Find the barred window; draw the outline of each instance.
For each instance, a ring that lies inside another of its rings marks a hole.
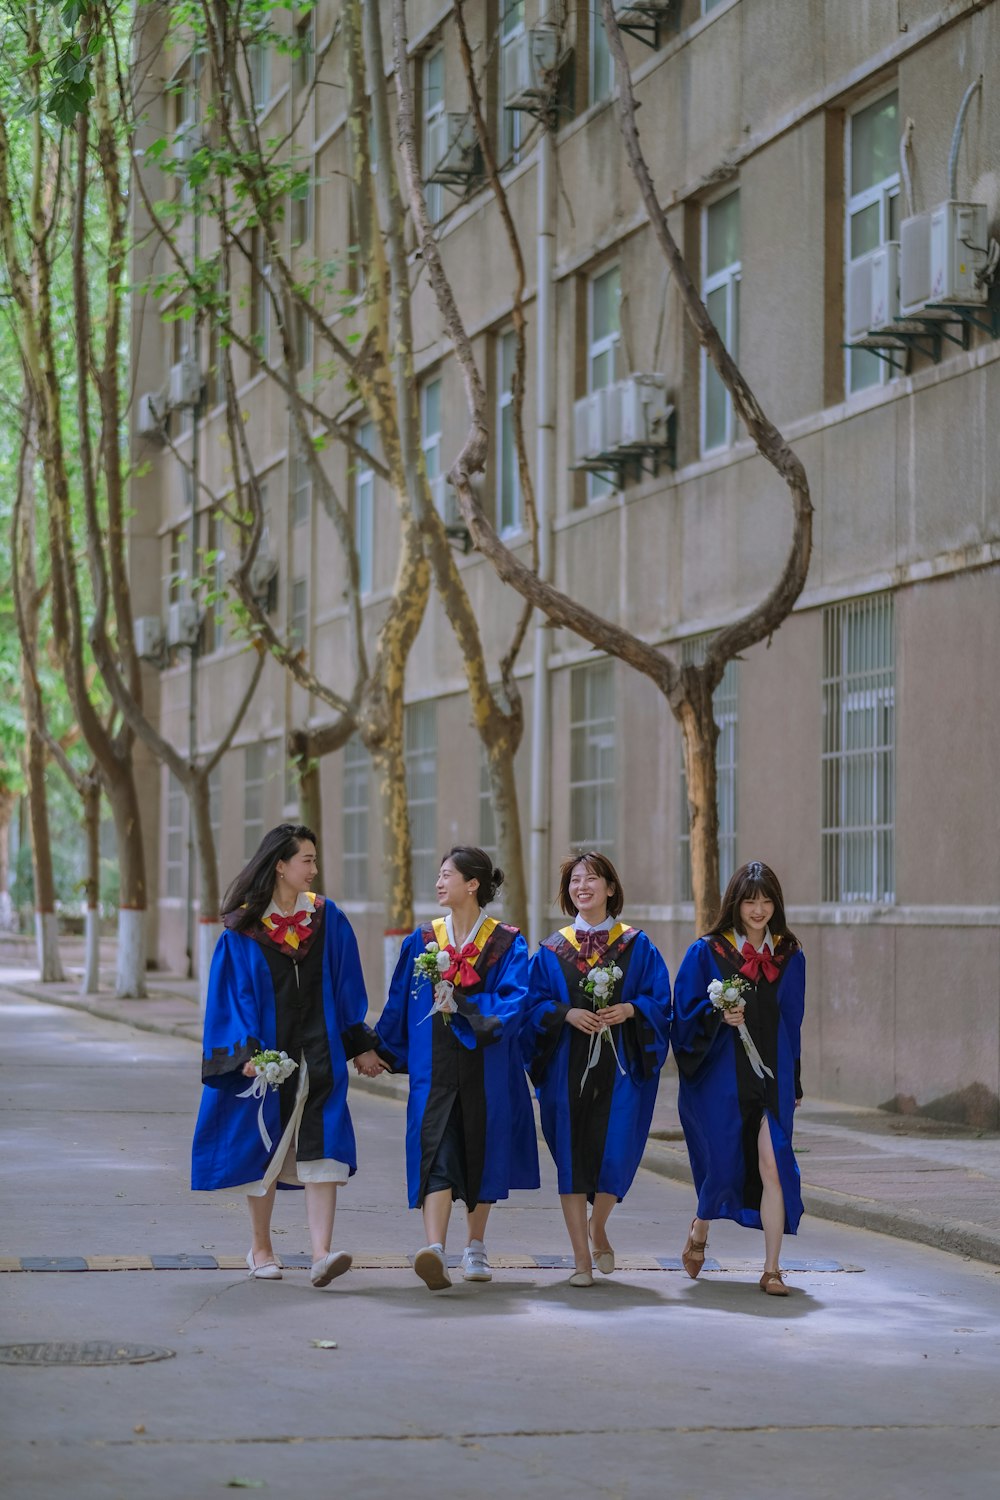
[[[261,843],[264,831],[264,746],[259,743],[246,747],[244,765],[244,856],[248,861]]]
[[[498,842],[488,758],[485,748],[481,746],[479,792],[479,846],[496,861],[498,852]]]
[[[570,683],[570,838],[573,845],[611,854],[614,848],[615,832],[615,763],[614,670],[611,660],[572,669]]]
[[[169,771],[166,805],[166,895],[171,898],[181,898],[184,893],[184,886],[186,830],[186,798],[183,786],[173,773]]]
[[[439,867],[439,856],[437,848],[436,809],[437,774],[436,705],[432,700],[407,706],[405,713],[404,753],[412,850],[412,866],[414,890],[417,899],[427,899],[432,895]]]
[[[342,807],[343,815],[343,894],[345,899],[367,900],[368,889],[370,756],[360,737],[354,734],[345,744],[343,770],[344,775]]]
[[[892,595],[883,594],[844,603],[824,611],[823,727],[822,758],[822,896],[827,902],[893,902],[895,898],[894,841],[895,766],[894,761],[894,611]]]
[[[738,806],[737,802],[739,671],[738,661],[729,661],[713,696],[713,711],[719,734],[716,747],[717,804],[719,827],[719,848],[720,886],[724,889],[735,868]],[[679,888],[681,901],[693,901],[690,843],[690,817],[688,804],[686,772],[682,755],[680,777]],[[683,665],[700,665],[704,660],[710,636],[706,635],[684,641],[680,650]]]

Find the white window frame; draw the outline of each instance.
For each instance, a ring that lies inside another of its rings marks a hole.
[[[316,8],[312,5],[306,15],[298,18],[295,23],[295,38],[299,53],[293,58],[292,73],[292,82],[293,92],[296,96],[312,83],[315,72]]]
[[[247,47],[249,76],[254,108],[258,118],[266,113],[271,101],[272,93],[271,49],[266,40],[252,40]]]
[[[709,215],[712,209],[740,190],[731,186],[703,204],[701,219],[701,254],[702,300],[705,304],[710,293],[725,289],[726,327],[723,341],[734,360],[739,362],[739,318],[742,265],[741,257],[709,275],[708,268]],[[701,456],[725,451],[735,443],[737,426],[731,395],[725,391],[725,435],[723,441],[709,447],[707,436],[709,373],[715,373],[706,351],[703,347],[700,352],[699,410]]]
[[[603,23],[603,13],[599,0],[590,0],[588,52],[588,104],[594,105],[613,96],[615,85],[615,64]],[[598,36],[603,37],[603,51],[606,57],[608,70],[607,89],[600,94],[597,90]]]
[[[291,509],[293,526],[308,524],[312,507],[312,468],[307,454],[297,432],[293,430],[290,434],[291,462]]]
[[[370,786],[371,762],[369,753],[358,735],[353,735],[344,746],[342,812],[343,852],[342,857],[343,879],[343,897],[347,900],[364,901],[368,899]]]
[[[591,394],[614,383],[617,378],[618,350],[621,340],[620,308],[621,304],[621,264],[617,261],[602,267],[588,278],[587,293],[587,393]],[[615,331],[598,339],[594,337],[594,318],[595,288],[598,281],[616,272],[618,277],[618,312],[617,327]],[[588,503],[615,492],[615,487],[611,482],[597,474],[589,473],[587,477],[587,493]],[[594,364],[604,353],[611,353],[611,379],[599,386],[594,384]]]
[[[422,68],[423,134],[423,162],[425,177],[425,199],[430,223],[437,224],[444,216],[444,190],[441,184],[427,181],[426,176],[436,163],[432,162],[431,123],[445,111],[444,68],[444,46],[440,44],[424,54],[421,63]],[[431,66],[439,58],[441,62],[441,85],[439,102],[428,108],[426,101],[430,91],[428,77]]]
[[[373,592],[374,562],[374,520],[375,472],[373,468],[364,466],[357,457],[354,481],[355,522],[354,530],[359,562],[359,586],[362,597]],[[361,424],[358,430],[358,444],[369,451],[374,439],[374,424],[368,421]]]
[[[293,580],[289,594],[289,640],[301,649],[308,649],[309,618],[308,601],[308,579],[303,576]]]
[[[511,339],[516,358],[516,332],[512,327],[502,331],[497,338],[496,364],[497,376],[496,437],[496,525],[500,536],[511,536],[523,530],[522,498],[516,443],[513,443],[512,454],[513,473],[512,516],[506,520],[503,512],[505,484],[507,478],[504,468],[504,448],[503,439],[504,423],[509,413],[513,436],[513,410],[514,400],[512,386],[505,382],[504,374],[506,341]]]
[[[506,95],[505,78],[509,51],[515,40],[525,33],[525,0],[501,0],[502,10],[500,22],[500,46],[499,91],[502,129],[501,144],[502,164],[517,164],[521,158],[521,151],[527,131],[523,110],[505,109],[503,102]],[[511,17],[515,17],[514,23],[508,26]]]
[[[588,848],[613,856],[617,829],[616,767],[617,747],[614,661],[607,659],[570,668],[570,761],[568,769],[570,843],[575,848]],[[588,757],[595,751],[600,755],[610,751],[611,763],[610,775],[600,774],[573,781],[574,751],[582,736]],[[593,681],[598,672],[611,678],[612,715],[598,715],[592,711]],[[584,673],[588,677],[584,689],[587,706],[583,718],[573,719],[574,685]],[[579,794],[596,809],[585,824],[576,814],[581,800]],[[610,806],[610,829],[601,827],[600,808]],[[593,795],[596,790],[610,788],[610,799],[594,800]]]
[[[892,201],[900,197],[901,179],[899,170],[871,186],[856,193],[850,192],[850,178],[852,163],[852,135],[855,117],[893,95],[899,96],[898,84],[860,101],[849,110],[845,124],[844,155],[845,190],[844,241],[844,288],[848,287],[850,267],[855,262],[851,252],[851,227],[853,218],[873,204],[879,204],[879,244],[883,245],[889,241]],[[848,396],[877,388],[896,378],[897,372],[890,364],[872,351],[847,348],[845,352],[845,390]],[[855,358],[862,354],[877,362],[877,379],[854,385]],[[846,321],[848,314],[845,294],[845,343],[847,339]]]
[[[822,901],[836,904],[893,904],[895,900],[895,628],[893,595],[873,595],[828,607],[824,612],[824,637],[822,779]],[[860,650],[854,652],[855,667],[848,670],[848,632],[859,625],[867,633]],[[883,635],[889,644],[884,660],[879,655],[878,646]],[[865,737],[865,717],[872,732]]]

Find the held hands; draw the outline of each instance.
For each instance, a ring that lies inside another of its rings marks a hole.
[[[625,1003],[609,1006],[600,1011],[596,1012],[581,1008],[570,1008],[567,1012],[565,1019],[567,1023],[584,1034],[593,1034],[610,1026],[619,1025],[636,1014],[634,1007],[629,1001]]]
[[[372,1049],[364,1053],[360,1054],[354,1058],[354,1065],[358,1074],[371,1078],[377,1077],[383,1072],[390,1071],[389,1067],[379,1056],[376,1050]]]

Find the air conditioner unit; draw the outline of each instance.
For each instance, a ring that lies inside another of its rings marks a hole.
[[[619,449],[668,446],[668,423],[674,407],[667,402],[665,377],[659,374],[640,373],[632,375],[618,384],[620,420]]]
[[[615,383],[592,393],[574,404],[574,445],[575,461],[579,464],[611,454],[621,443],[621,387]]]
[[[423,168],[427,180],[434,180],[433,174],[444,159],[448,150],[448,114],[443,111],[426,121],[425,128]]]
[[[249,580],[251,588],[255,597],[259,598],[265,595],[278,570],[278,561],[261,546],[249,571]]]
[[[141,394],[137,402],[136,429],[138,436],[150,439],[163,440],[164,436],[163,423],[165,413],[162,410],[162,396],[157,392]]]
[[[468,114],[449,112],[435,118],[445,120],[444,138],[445,148],[442,154],[431,159],[428,180],[446,185],[466,182],[477,173],[478,157],[478,142],[473,121]]]
[[[551,96],[554,86],[554,76],[559,60],[559,39],[557,31],[547,26],[527,30],[514,38],[506,45],[503,56],[504,108],[516,110],[532,110]]]
[[[927,303],[985,304],[989,297],[989,287],[985,279],[978,285],[976,278],[986,265],[988,257],[987,209],[985,205],[946,201],[929,212],[904,221],[901,232],[901,311],[904,316],[919,313]]]
[[[157,616],[146,616],[133,619],[133,632],[136,652],[140,659],[156,662],[161,658],[165,644],[162,620]]]
[[[200,628],[200,616],[195,604],[188,601],[170,603],[168,609],[166,634],[168,644],[172,647],[190,647],[195,644]]]
[[[871,330],[890,328],[899,311],[898,267],[899,261],[899,245],[895,242],[888,242],[850,264],[848,271],[847,311],[848,315],[847,337],[851,343],[864,338]]]
[[[202,386],[202,377],[200,368],[193,356],[187,355],[170,367],[168,385],[168,404],[171,409],[197,406],[201,398]]]

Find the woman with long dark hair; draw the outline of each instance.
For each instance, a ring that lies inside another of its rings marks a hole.
[[[455,845],[442,859],[435,894],[446,915],[418,927],[403,943],[385,1007],[377,1026],[379,1063],[358,1059],[359,1072],[406,1071],[409,1077],[406,1154],[409,1207],[422,1209],[426,1244],[414,1257],[414,1271],[432,1291],[451,1285],[444,1247],[453,1201],[463,1201],[467,1209],[467,1242],[461,1263],[464,1280],[489,1281],[492,1277],[485,1246],[486,1223],[493,1203],[508,1196],[510,1190],[539,1187],[534,1118],[516,1041],[526,998],[527,947],[518,930],[487,915],[485,907],[495,899],[504,877],[480,847]]]
[[[758,860],[739,867],[729,882],[714,926],[688,949],[676,979],[673,1043],[679,1074],[679,1110],[699,1200],[681,1259],[693,1279],[703,1267],[710,1220],[723,1217],[764,1232],[765,1260],[760,1289],[771,1295],[788,1295],[778,1264],[783,1233],[795,1234],[803,1211],[799,1172],[792,1149],[793,1113],[800,1100],[800,1034],[804,1005],[805,959],[797,940],[787,927],[781,885],[773,869]]]
[[[355,1140],[347,1103],[348,1059],[357,1057],[368,1067],[374,1060],[374,1035],[365,1024],[367,1001],[356,939],[347,919],[333,902],[315,893],[317,862],[315,833],[304,825],[282,824],[266,834],[255,854],[229,887],[223,905],[223,931],[213,956],[204,1026],[203,1096],[193,1143],[192,1186],[195,1190],[238,1190],[247,1195],[253,1240],[246,1261],[251,1278],[279,1280],[283,1270],[271,1243],[271,1223],[276,1185],[303,1187],[312,1248],[311,1283],[321,1288],[351,1267],[351,1256],[331,1249],[338,1186],[356,1171]],[[258,1072],[251,1059],[262,1051],[284,1051],[297,1068],[274,1089],[263,1079],[256,1094],[251,1094]]]
[[[592,1263],[605,1275],[615,1270],[615,1256],[607,1235],[608,1217],[629,1189],[646,1145],[662,1066],[667,1056],[670,1019],[670,984],[666,964],[646,934],[621,920],[625,899],[619,874],[608,856],[593,850],[569,855],[560,869],[559,905],[572,922],[545,940],[530,962],[528,1009],[522,1033],[522,1053],[540,1102],[543,1133],[557,1168],[560,1199],[576,1265],[570,1284],[579,1287],[593,1285]],[[588,1225],[587,1204],[593,1205]]]

